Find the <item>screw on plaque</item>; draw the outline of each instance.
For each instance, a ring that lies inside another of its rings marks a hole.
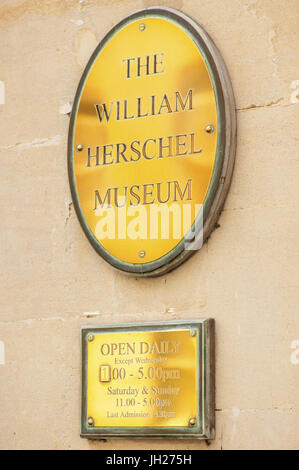
[[[88,337],[88,341],[91,342],[94,340],[94,335],[92,334],[91,333]]]
[[[195,329],[191,329],[190,332],[189,331],[191,337],[195,337],[197,335],[197,331]]]
[[[146,256],[146,252],[143,250],[142,249],[139,253],[139,257],[142,258],[144,258]]]
[[[139,30],[142,31],[144,31],[146,29],[146,25],[143,23],[142,22],[139,26]]]
[[[213,125],[207,125],[205,129],[206,133],[211,134],[213,133],[215,129]]]
[[[82,144],[78,144],[80,145],[77,145],[76,150],[78,152],[80,152],[84,150],[84,146]]]
[[[94,426],[94,419],[91,417],[89,417],[88,420],[88,425],[90,426]]]
[[[197,421],[196,418],[191,418],[189,421],[189,426],[193,426],[191,427],[195,426]]]

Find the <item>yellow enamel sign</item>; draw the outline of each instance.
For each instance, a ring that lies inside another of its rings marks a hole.
[[[87,325],[82,327],[81,334],[82,369],[81,437],[92,438],[128,436],[136,437],[147,436],[164,436],[213,438],[215,425],[214,404],[214,322],[209,318],[199,320],[184,320],[167,322],[107,325]]]
[[[145,14],[137,13],[117,26],[100,44],[87,67],[79,87],[74,107],[70,132],[69,159],[70,178],[73,196],[80,221],[89,239],[100,254],[113,265],[127,272],[140,273],[151,273],[172,261],[186,249],[184,241],[200,214],[204,224],[203,210],[212,189],[212,180],[220,177],[221,155],[216,157],[219,145],[217,91],[209,67],[209,59],[204,53],[194,33],[187,30],[182,20],[149,9]]]
[[[169,427],[183,426],[188,428],[190,419],[198,416],[197,403],[198,384],[197,337],[191,337],[188,329],[177,331],[111,333],[93,335],[93,340],[88,342],[88,359],[87,416],[93,419],[93,427],[130,427],[134,426]]]

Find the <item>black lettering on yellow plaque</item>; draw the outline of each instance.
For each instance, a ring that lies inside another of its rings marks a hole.
[[[229,187],[234,164],[236,127],[234,99],[226,68],[215,45],[202,28],[184,14],[165,8],[150,8],[131,15],[113,28],[100,43],[87,66],[79,86],[73,108],[69,136],[69,178],[75,208],[83,229],[96,251],[107,261],[120,270],[139,276],[157,276],[174,268],[199,249],[215,227]]]
[[[82,332],[82,437],[125,436],[169,436],[214,438],[214,423],[213,320],[199,320],[149,324],[121,325],[110,327],[83,327]]]

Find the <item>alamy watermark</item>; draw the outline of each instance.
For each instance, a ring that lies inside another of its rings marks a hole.
[[[4,82],[0,80],[0,105],[4,105],[5,103],[5,86]]]
[[[299,80],[295,80],[291,83],[290,88],[294,89],[294,90],[291,94],[290,98],[290,102],[293,104],[299,103]]]
[[[195,251],[200,249],[203,244],[203,206],[200,204],[194,204],[188,203],[180,204],[175,202],[169,205],[165,204],[152,204],[146,207],[143,205],[127,205],[126,197],[121,197],[118,202],[118,207],[102,204],[97,207],[94,213],[99,219],[95,227],[95,234],[98,240],[102,241],[106,239],[115,240],[175,240],[179,241],[185,238],[185,250]]]
[[[291,355],[290,359],[292,364],[294,365],[298,365],[299,363],[299,340],[293,340],[291,344],[291,349],[293,349],[294,350]]]
[[[5,346],[3,341],[0,341],[0,365],[4,365],[5,363]]]

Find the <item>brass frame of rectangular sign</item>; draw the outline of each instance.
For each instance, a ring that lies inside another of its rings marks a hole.
[[[111,325],[94,325],[83,326],[81,330],[82,377],[81,416],[81,437],[92,439],[103,438],[122,437],[143,438],[148,437],[214,439],[215,435],[215,376],[214,339],[214,319],[209,319],[192,320],[146,323],[134,323]],[[197,370],[196,379],[196,402],[198,419],[193,422],[186,423],[186,426],[165,427],[143,426],[134,427],[126,426],[98,426],[88,414],[88,345],[97,335],[106,334],[122,333],[125,335],[129,333],[143,333],[180,332],[189,330],[191,336],[196,336],[197,340],[196,347],[196,366]]]

